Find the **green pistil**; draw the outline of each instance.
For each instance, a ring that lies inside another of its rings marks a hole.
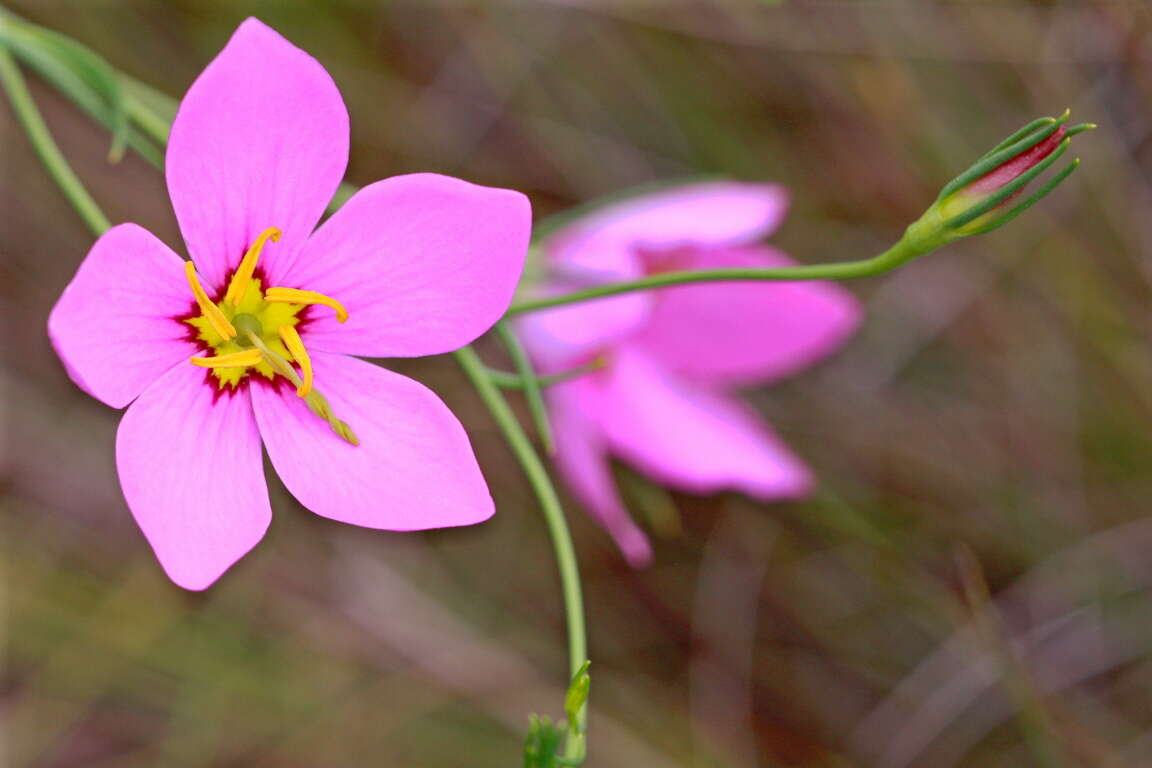
[[[241,313],[234,316],[231,321],[238,334],[235,340],[236,344],[242,347],[251,348],[253,345],[248,334],[253,334],[258,337],[263,337],[263,331],[261,322],[255,315],[247,313]]]

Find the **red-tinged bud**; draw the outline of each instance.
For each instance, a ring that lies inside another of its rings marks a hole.
[[[1054,164],[1066,151],[1074,135],[1095,127],[1090,123],[1067,128],[1068,112],[1058,118],[1041,118],[1025,126],[1001,142],[966,171],[944,187],[933,206],[910,228],[906,236],[922,253],[962,237],[988,232],[1006,223],[1049,193],[1075,169],[1079,160],[1074,161],[1057,173],[1037,191],[1023,200],[1019,200],[1029,184]]]
[[[942,203],[941,211],[945,218],[951,218],[962,214],[1009,184],[1053,154],[1061,145],[1067,132],[1064,125],[1060,125],[1054,134],[1045,139],[948,196]],[[994,206],[992,210],[970,223],[969,227],[986,217],[993,217],[997,211],[1006,207],[1024,192],[1023,186]]]

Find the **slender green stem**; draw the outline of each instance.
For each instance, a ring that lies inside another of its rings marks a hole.
[[[573,543],[559,499],[545,467],[501,391],[489,377],[481,359],[471,347],[465,346],[452,354],[477,391],[524,471],[537,497],[549,528],[560,576],[568,629],[570,676],[575,676],[581,669],[587,658],[586,634],[581,582]],[[569,735],[565,749],[565,757],[576,758],[582,755],[587,705],[582,708],[577,721],[568,723]]]
[[[785,281],[847,279],[871,276],[891,270],[932,249],[921,244],[917,238],[906,237],[880,255],[864,260],[828,264],[802,265],[774,268],[721,269],[659,273],[633,281],[596,286],[560,295],[522,301],[512,306],[506,316],[529,312],[621,294],[683,284],[722,281]]]
[[[535,381],[538,386],[543,388],[575,379],[589,374],[604,368],[605,362],[601,357],[591,363],[558,373],[549,375],[535,377]],[[504,389],[523,389],[523,378],[518,374],[487,367],[487,374],[498,386]]]
[[[502,321],[496,324],[496,330],[508,352],[517,371],[525,398],[528,404],[531,416],[546,454],[554,454],[554,444],[553,435],[546,407],[544,403],[539,382],[528,356],[515,333],[506,322]]]
[[[23,77],[8,50],[0,46],[0,81],[9,98],[15,112],[40,159],[56,183],[92,231],[100,235],[112,226],[70,166],[57,145],[28,91]]]

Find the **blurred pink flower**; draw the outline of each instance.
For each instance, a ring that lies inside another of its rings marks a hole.
[[[519,331],[542,372],[554,373],[602,359],[606,367],[547,389],[546,396],[555,431],[557,465],[572,491],[611,535],[632,565],[640,568],[651,560],[651,545],[626,510],[611,478],[609,455],[617,457],[670,487],[699,495],[732,488],[764,501],[805,496],[813,483],[809,471],[756,414],[731,394],[737,386],[768,383],[804,368],[838,348],[859,324],[858,305],[848,292],[826,283],[714,282],[633,293],[533,313],[520,320]],[[557,294],[600,283],[635,279],[656,272],[737,267],[769,267],[794,263],[785,254],[758,242],[777,228],[787,208],[786,192],[776,185],[716,182],[688,185],[610,205],[561,229],[541,244],[549,280],[543,292]]]
[[[404,357],[443,353],[473,341],[504,313],[519,279],[530,230],[530,207],[524,196],[429,173],[397,177],[366,186],[314,232],[346,168],[349,138],[348,113],[333,80],[318,62],[257,20],[248,19],[189,89],[173,125],[166,160],[167,186],[192,262],[184,261],[152,234],[134,224],[117,225],[97,241],[50,315],[48,334],[72,378],[85,391],[115,409],[130,405],[117,431],[116,454],[121,484],[130,509],[171,580],[188,589],[206,588],[262,538],[272,518],[261,457],[261,441],[288,490],[305,506],[324,517],[371,528],[410,530],[477,523],[493,514],[492,500],[462,426],[435,394],[413,380],[345,355]],[[299,381],[292,387],[261,346]]]

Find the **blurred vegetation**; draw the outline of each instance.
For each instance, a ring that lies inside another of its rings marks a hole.
[[[81,40],[126,72],[179,96],[245,15],[258,15],[321,60],[341,87],[353,118],[352,182],[427,169],[527,191],[541,216],[637,184],[705,173],[788,184],[794,209],[775,241],[804,262],[859,258],[885,248],[958,170],[1019,123],[1065,108],[1103,128],[1076,143],[1086,162],[1070,183],[1012,226],[852,287],[870,309],[865,329],[837,359],[752,399],[821,477],[821,492],[808,502],[761,506],[737,497],[675,499],[679,522],[654,508],[662,539],[652,569],[631,573],[602,532],[573,507],[570,514],[585,571],[594,675],[589,766],[1143,766],[1152,764],[1152,345],[1152,188],[1152,10],[1143,2],[603,0],[516,2],[226,2],[222,0],[21,0],[11,10]],[[87,231],[39,167],[6,104],[0,107],[0,294],[5,316],[0,528],[3,565],[0,736],[8,766],[514,766],[530,713],[563,716],[564,621],[545,528],[514,463],[456,367],[442,358],[394,364],[437,390],[467,424],[498,503],[498,517],[478,528],[406,535],[351,529],[307,514],[273,481],[275,520],[266,542],[206,594],[187,594],[167,583],[122,503],[111,451],[118,415],[72,387],[43,334],[48,311],[91,244]],[[109,135],[32,77],[33,91],[68,156],[113,220],[134,220],[179,243],[160,174],[131,153],[109,165]]]

